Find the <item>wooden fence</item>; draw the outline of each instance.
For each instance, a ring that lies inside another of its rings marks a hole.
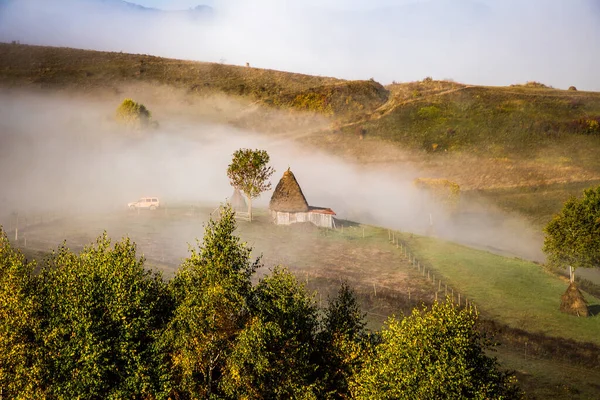
[[[435,301],[441,301],[443,300],[450,301],[460,307],[471,308],[478,314],[477,305],[470,299],[459,291],[455,289],[436,274],[436,271],[417,258],[409,249],[405,242],[400,239],[400,233],[396,231],[388,230],[388,241],[399,250],[407,260],[411,266],[415,268],[425,278],[433,284]]]

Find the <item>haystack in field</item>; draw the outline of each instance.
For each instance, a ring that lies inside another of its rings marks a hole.
[[[273,211],[296,212],[309,212],[309,207],[305,197],[294,175],[289,168],[284,172],[283,176],[277,185],[270,201],[269,205],[269,209]]]
[[[240,190],[236,188],[233,193],[230,199],[229,198],[229,203],[234,210],[237,211],[247,211],[248,208],[245,200]]]
[[[269,208],[274,222],[279,225],[289,225],[294,223],[309,222],[320,227],[330,228],[334,228],[333,216],[335,213],[329,208],[315,207],[309,206],[303,193],[294,175],[289,167],[277,185],[270,201]]]
[[[567,290],[561,297],[561,303],[560,308],[561,312],[579,316],[583,316],[585,317],[589,316],[589,311],[587,306],[587,302],[578,288],[575,282],[571,282]]]

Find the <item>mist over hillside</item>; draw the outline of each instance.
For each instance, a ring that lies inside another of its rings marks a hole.
[[[159,110],[160,129],[139,133],[124,131],[111,119],[119,97],[109,101],[87,96],[74,96],[7,91],[0,94],[0,180],[3,190],[0,200],[0,224],[8,225],[10,214],[54,211],[68,215],[75,213],[106,213],[126,209],[126,204],[143,196],[157,196],[166,204],[200,204],[217,206],[231,196],[233,190],[225,173],[234,151],[242,147],[266,149],[276,172],[272,178],[273,189],[287,168],[291,167],[310,205],[333,208],[339,218],[422,234],[426,234],[433,216],[437,235],[441,237],[468,244],[535,259],[540,259],[540,237],[524,219],[501,212],[490,205],[465,205],[473,214],[453,216],[416,189],[412,182],[421,172],[407,165],[358,165],[287,139],[195,120],[165,112],[178,102],[176,98],[148,103],[150,110]],[[260,207],[267,207],[272,192],[266,192],[254,203]],[[182,243],[193,238],[181,238]]]
[[[415,80],[430,76],[477,84],[504,85],[532,80],[563,88],[574,85],[581,89],[600,90],[600,83],[593,67],[600,61],[598,49],[600,12],[596,1],[531,0],[527,2],[486,0],[379,1],[368,3],[329,1],[303,3],[271,0],[214,2],[214,8],[201,7],[193,11],[172,12],[158,11],[115,0],[68,0],[56,1],[30,0],[22,1],[6,0],[0,11],[0,40],[25,43],[150,54],[169,57],[245,65],[247,61],[252,66],[351,79],[375,79],[384,83]]]

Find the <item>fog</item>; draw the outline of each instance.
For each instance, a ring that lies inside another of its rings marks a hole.
[[[248,61],[252,66],[352,79],[374,78],[383,83],[419,80],[427,76],[475,84],[506,85],[533,80],[560,88],[574,85],[581,89],[600,90],[600,83],[595,66],[600,62],[600,7],[596,0],[501,0],[342,1],[238,0],[199,2],[213,6],[212,12],[148,11],[125,6],[119,0],[0,0],[0,40],[26,43],[150,54],[171,57],[243,65]],[[160,6],[160,2],[140,2]]]
[[[409,165],[366,166],[354,164],[278,135],[266,135],[202,121],[195,117],[154,112],[161,116],[158,129],[140,132],[128,131],[112,122],[118,99],[97,99],[81,95],[5,91],[0,93],[0,221],[8,230],[13,213],[26,214],[55,210],[65,215],[92,213],[109,215],[116,211],[125,211],[127,203],[144,196],[158,196],[166,207],[184,204],[216,207],[233,193],[225,172],[234,151],[242,147],[266,149],[271,157],[271,164],[276,171],[271,181],[274,187],[288,166],[293,171],[310,205],[333,208],[339,218],[422,234],[426,233],[432,217],[437,236],[503,253],[536,259],[540,258],[540,233],[532,230],[522,218],[505,214],[487,204],[463,204],[461,213],[453,218],[413,186],[412,180],[422,174]],[[144,102],[152,110],[175,108],[176,99],[168,100],[170,107],[160,95],[155,102]],[[267,192],[253,203],[266,209],[271,194]],[[182,245],[194,239],[184,235],[178,239]]]

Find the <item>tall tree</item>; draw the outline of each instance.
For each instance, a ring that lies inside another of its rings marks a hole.
[[[348,283],[344,282],[340,287],[336,296],[330,300],[328,306],[324,311],[324,317],[322,323],[322,329],[319,333],[318,338],[319,350],[316,355],[319,366],[319,377],[323,391],[320,398],[343,399],[349,397],[349,382],[352,376],[357,372],[361,365],[361,358],[368,342],[364,319],[365,314],[361,310],[354,294]]]
[[[261,280],[254,290],[250,304],[253,316],[235,342],[235,346],[228,360],[222,385],[224,392],[232,398],[247,398],[268,399],[272,398],[309,399],[316,399],[315,365],[312,361],[312,354],[315,349],[315,336],[317,324],[317,309],[312,298],[292,274],[285,269],[275,268],[272,273]]]
[[[233,187],[242,191],[248,199],[248,210],[250,222],[252,219],[252,199],[258,197],[263,192],[271,188],[271,184],[268,180],[275,171],[272,167],[268,166],[270,159],[269,154],[264,150],[240,149],[234,152],[232,160],[227,169],[227,174]]]
[[[543,250],[547,255],[549,263],[556,267],[589,268],[600,267],[600,186],[585,190],[581,198],[571,197],[564,205],[562,209],[548,224],[545,228],[545,238]]]
[[[413,310],[413,314],[399,321],[393,317],[389,318],[381,334],[383,341],[368,352],[362,368],[351,383],[351,391],[355,399],[459,399],[520,398],[521,394],[510,375],[500,370],[496,360],[487,356],[485,351],[491,344],[475,328],[477,316],[473,311],[466,309],[460,310],[450,303],[435,303],[431,309]]]
[[[97,239],[96,244],[86,248],[78,255],[63,246],[52,255],[43,267],[40,277],[42,281],[41,295],[44,323],[41,340],[44,353],[44,382],[47,388],[47,396],[51,398],[130,398],[155,396],[160,390],[157,384],[159,380],[155,373],[159,369],[156,363],[160,358],[156,351],[155,343],[170,314],[170,303],[166,286],[160,274],[145,270],[143,258],[137,258],[135,245],[127,239],[113,244],[105,234]]]
[[[252,262],[250,258],[251,249],[235,235],[236,223],[233,210],[229,207],[221,208],[221,215],[218,221],[210,220],[205,229],[203,241],[198,250],[192,248],[190,257],[186,260],[170,284],[176,308],[172,319],[164,336],[165,349],[170,355],[170,377],[166,380],[172,382],[171,394],[188,398],[210,398],[218,393],[220,377],[225,363],[228,358],[237,336],[248,320],[249,316],[248,301],[252,288],[250,277],[260,264],[260,258]]]
[[[0,228],[0,388],[6,398],[22,399],[43,398],[41,379],[40,349],[36,340],[41,325],[39,315],[39,297],[37,291],[37,284],[34,274],[35,264],[27,263],[22,254],[12,248],[4,231]]]

